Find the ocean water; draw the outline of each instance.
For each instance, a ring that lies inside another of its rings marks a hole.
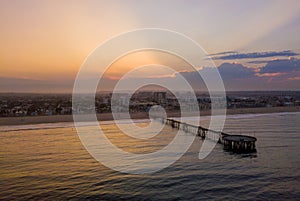
[[[0,127],[0,200],[26,200],[30,199],[41,200],[61,200],[65,199],[78,200],[212,200],[300,200],[300,112],[296,113],[286,113],[247,115],[229,115],[226,121],[224,131],[233,134],[245,134],[255,136],[258,140],[256,144],[257,152],[250,154],[236,154],[224,151],[222,145],[216,145],[208,157],[202,160],[197,159],[202,142],[201,138],[196,138],[187,152],[179,160],[169,167],[152,174],[125,174],[110,169],[104,166],[91,157],[81,143],[72,123],[66,123]],[[118,129],[112,122],[105,122],[102,127],[111,142],[127,152],[138,153],[148,153],[162,149],[175,136],[175,131],[166,126],[159,135],[148,140],[137,140],[124,135]],[[137,121],[137,125],[142,127],[147,125],[147,121]],[[209,117],[203,117],[201,124],[206,125]],[[112,157],[111,160],[118,164],[118,160]]]

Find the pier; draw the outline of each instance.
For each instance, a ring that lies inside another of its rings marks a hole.
[[[168,118],[167,119],[163,118],[161,120],[163,124],[169,125],[173,128],[180,130],[182,130],[185,132],[194,134],[202,138],[203,139],[207,138],[211,140],[217,141],[224,146],[224,150],[226,150],[238,153],[243,153],[248,152],[248,153],[257,151],[256,150],[255,146],[255,142],[258,140],[254,137],[245,135],[233,135],[218,131],[216,131],[202,127],[203,126],[197,126],[183,122]]]

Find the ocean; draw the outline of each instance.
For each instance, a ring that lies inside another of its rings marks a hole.
[[[223,131],[232,134],[245,134],[257,137],[256,147],[257,153],[240,154],[224,151],[222,145],[217,144],[207,158],[199,160],[198,155],[203,141],[197,136],[188,150],[180,159],[170,166],[155,173],[149,174],[128,174],[119,172],[106,167],[94,159],[83,146],[72,123],[59,123],[0,127],[0,200],[7,200],[63,200],[67,199],[74,200],[300,200],[300,112],[290,113],[228,115]],[[150,153],[162,149],[174,136],[175,130],[166,126],[159,135],[148,140],[137,140],[122,134],[113,122],[109,121],[101,124],[106,135],[111,142],[127,152],[138,153]],[[140,120],[135,124],[142,127],[149,123],[144,120]],[[203,125],[207,124],[208,117],[204,117],[200,120]],[[111,157],[112,161],[117,164],[119,159]],[[161,162],[167,159],[162,157]]]

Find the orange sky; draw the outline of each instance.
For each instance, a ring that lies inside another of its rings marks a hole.
[[[167,1],[156,3],[144,0],[140,1],[125,0],[106,1],[86,0],[88,1],[75,0],[70,3],[66,1],[50,0],[41,1],[37,0],[1,0],[0,5],[0,22],[1,26],[0,39],[0,61],[1,77],[12,78],[20,78],[40,80],[65,79],[73,79],[84,60],[99,44],[113,36],[133,29],[153,27],[173,30],[184,34],[196,41],[209,53],[213,53],[230,50],[253,51],[263,51],[289,49],[298,51],[300,42],[299,36],[300,26],[290,29],[284,26],[292,26],[294,21],[299,18],[300,8],[300,1],[277,1],[271,2],[251,1],[240,3],[229,0],[227,2],[215,1],[208,2],[194,1],[187,3],[183,0]],[[156,63],[163,60],[144,53],[137,58],[131,56],[118,62],[112,73],[112,76],[119,74],[130,66],[145,63]],[[180,67],[181,62],[173,58],[173,63]],[[274,45],[274,37],[278,43]],[[219,65],[223,61],[217,61]]]

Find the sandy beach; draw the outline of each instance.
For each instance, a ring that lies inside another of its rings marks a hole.
[[[47,123],[68,122],[72,122],[73,120],[73,116],[71,115],[56,115],[52,116],[36,116],[14,117],[1,117],[0,120],[0,126],[17,125],[34,124]],[[291,112],[300,112],[300,106],[296,106],[298,107],[281,107],[259,108],[247,108],[229,109],[227,110],[227,114],[249,114],[268,113]],[[99,121],[106,121],[113,120],[112,114],[108,113],[104,113],[102,114],[97,114],[97,117]],[[131,114],[131,118],[134,119],[145,119],[149,118],[148,113],[144,112],[141,112],[137,113]],[[177,112],[169,112],[168,115],[170,117],[178,117],[180,114]],[[205,116],[210,115],[210,110],[205,110],[207,111],[201,111],[201,116]]]

